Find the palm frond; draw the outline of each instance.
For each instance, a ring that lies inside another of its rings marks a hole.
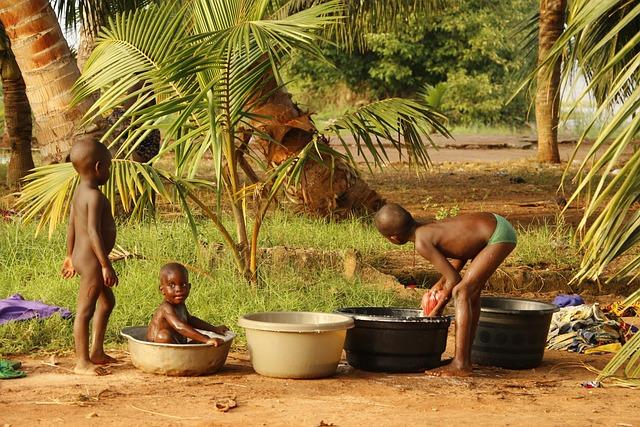
[[[336,135],[353,162],[349,143],[344,137],[353,136],[358,155],[363,156],[369,168],[372,160],[374,166],[379,167],[389,162],[388,149],[393,149],[397,151],[400,158],[406,153],[409,161],[424,166],[430,165],[430,161],[425,142],[434,145],[430,134],[434,131],[447,137],[451,136],[446,128],[442,123],[447,120],[444,116],[425,104],[412,100],[396,98],[390,98],[367,105],[336,119],[319,132],[329,132]]]
[[[26,185],[22,189],[20,196],[16,206],[23,214],[24,223],[37,219],[36,234],[48,227],[50,237],[57,226],[67,220],[71,198],[78,183],[78,177],[70,162],[43,166],[37,168],[25,178]]]

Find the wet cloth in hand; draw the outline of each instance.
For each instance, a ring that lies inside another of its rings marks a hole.
[[[31,301],[25,300],[20,294],[16,294],[4,299],[0,300],[0,325],[12,321],[33,319],[34,318],[46,318],[50,317],[55,313],[59,313],[61,317],[66,318],[71,317],[71,312],[65,308],[48,305],[38,301]]]
[[[598,303],[591,305],[584,305],[565,307],[553,314],[547,340],[547,349],[560,350],[582,353],[587,349],[614,342],[624,343],[624,338],[621,332],[619,321],[606,317]]]
[[[18,378],[26,376],[26,372],[19,370],[21,363],[19,362],[12,362],[8,360],[0,359],[0,379],[7,379]]]

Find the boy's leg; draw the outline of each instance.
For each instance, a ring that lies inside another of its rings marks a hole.
[[[103,280],[100,268],[93,267],[84,268],[80,277],[80,284],[78,293],[76,314],[73,328],[76,359],[77,357],[76,365],[74,372],[87,375],[104,375],[109,373],[107,370],[94,364],[90,359],[89,354],[89,323],[94,314],[96,304],[103,286]]]
[[[480,315],[480,294],[487,281],[499,266],[515,247],[514,243],[498,243],[487,246],[474,258],[462,280],[453,290],[453,294],[455,301],[455,339],[456,345],[454,358],[450,365],[431,371],[426,372],[438,376],[460,376],[469,375],[472,369],[470,356],[472,343]]]
[[[115,298],[113,292],[110,288],[103,286],[99,297],[93,321],[93,333],[90,357],[91,361],[96,364],[104,364],[113,363],[117,361],[116,359],[105,354],[103,344],[104,346],[104,338],[109,317],[115,305]]]

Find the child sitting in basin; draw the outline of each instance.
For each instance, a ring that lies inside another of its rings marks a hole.
[[[414,242],[416,251],[431,263],[442,275],[438,281],[424,296],[422,306],[427,316],[439,316],[453,295],[455,302],[455,338],[456,342],[455,355],[450,364],[427,373],[437,376],[465,376],[471,374],[471,346],[480,316],[480,294],[486,282],[516,246],[516,233],[510,223],[503,217],[490,213],[476,213],[466,214],[440,221],[418,222],[404,208],[396,204],[386,204],[375,214],[375,225],[379,232],[393,243],[402,245],[409,241]],[[464,276],[460,272],[468,260],[472,260]]]
[[[197,329],[214,332],[223,336],[228,330],[227,326],[221,325],[216,327],[194,316],[190,315],[186,308],[185,301],[189,294],[191,286],[189,282],[188,272],[182,264],[176,263],[167,263],[160,269],[160,283],[159,288],[165,299],[155,312],[147,329],[147,340],[151,342],[178,344],[187,344],[187,338],[202,343],[210,344],[217,346],[223,343],[222,339],[210,337],[201,333]]]

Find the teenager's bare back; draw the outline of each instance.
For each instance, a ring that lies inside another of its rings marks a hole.
[[[426,243],[433,244],[446,258],[470,260],[474,258],[487,244],[496,227],[496,217],[491,213],[482,212],[465,214],[439,221],[431,222],[417,227],[415,234],[415,241],[417,246]]]

